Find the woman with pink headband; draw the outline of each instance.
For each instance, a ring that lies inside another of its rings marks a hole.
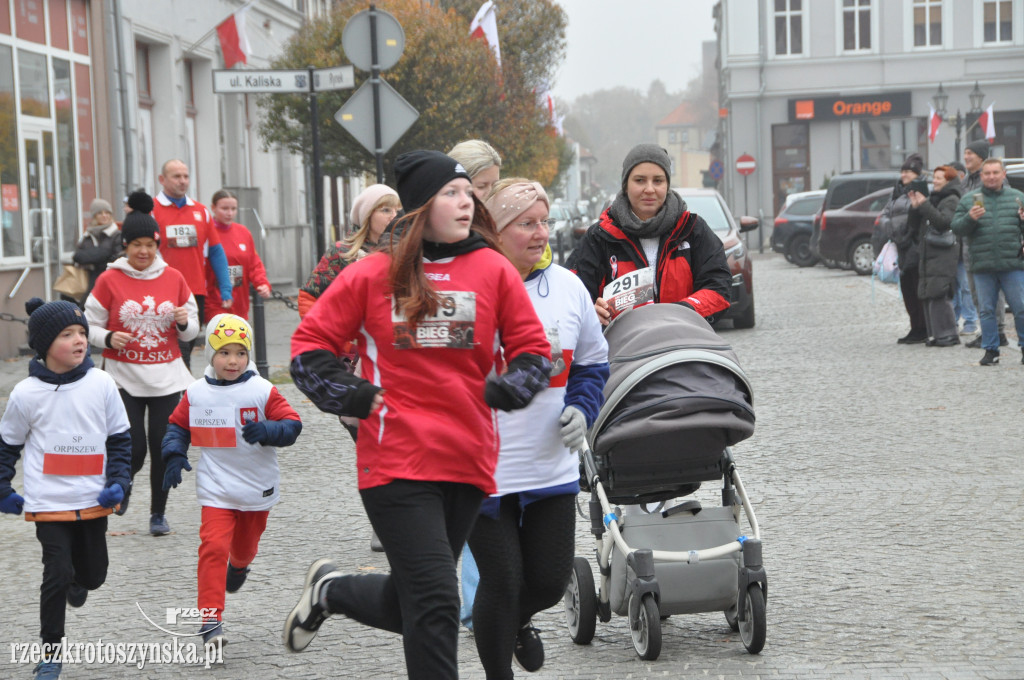
[[[570,576],[574,554],[575,499],[579,489],[578,458],[573,452],[583,448],[586,430],[596,417],[603,400],[602,391],[608,376],[608,349],[590,297],[583,283],[568,270],[552,263],[548,226],[549,200],[541,184],[518,177],[496,182],[485,204],[495,221],[502,250],[520,274],[551,344],[553,366],[549,386],[521,411],[497,413],[501,446],[495,476],[497,492],[485,500],[468,541],[481,573],[473,609],[474,637],[488,679],[512,678],[512,658],[526,671],[537,671],[544,662],[543,644],[530,618],[561,600]]]

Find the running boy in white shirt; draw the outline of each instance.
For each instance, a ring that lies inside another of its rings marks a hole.
[[[66,606],[82,607],[90,590],[98,589],[105,581],[108,564],[106,539],[107,517],[122,500],[130,487],[131,440],[127,415],[113,378],[95,367],[89,355],[88,322],[78,305],[64,301],[45,303],[37,297],[25,304],[29,315],[29,345],[37,354],[29,365],[29,376],[13,388],[0,424],[0,512],[17,515],[24,509],[26,520],[35,522],[36,535],[42,547],[43,574],[40,592],[40,615],[43,658],[35,670],[36,679],[53,680],[60,676],[62,661],[59,651],[64,634]],[[23,448],[23,498],[10,486]]]
[[[196,481],[198,501],[202,507],[198,572],[198,608],[206,613],[201,631],[206,645],[224,642],[222,619],[226,592],[235,593],[245,581],[270,511],[279,498],[279,471],[275,447],[292,445],[303,428],[300,419],[274,385],[258,375],[251,357],[254,336],[246,320],[228,313],[215,316],[206,327],[206,356],[208,363],[204,377],[191,385],[171,416],[162,446],[165,465],[164,490],[181,483],[181,470],[192,470],[186,456],[190,443],[202,447]]]

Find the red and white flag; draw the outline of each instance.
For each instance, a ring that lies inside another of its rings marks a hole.
[[[995,136],[993,103],[983,112],[980,115],[978,119],[978,126],[984,133],[985,139],[990,143],[994,140]]]
[[[496,19],[496,7],[493,0],[487,0],[479,9],[470,26],[470,37],[483,39],[493,51],[499,67],[501,66],[501,58]]]
[[[929,103],[929,129],[928,136],[930,143],[934,143],[941,123],[942,119],[937,113],[932,105]]]
[[[245,5],[218,25],[216,29],[219,39],[225,68],[231,69],[236,63],[247,64],[247,58],[251,52],[245,29],[245,19],[249,6],[254,3],[250,2]]]

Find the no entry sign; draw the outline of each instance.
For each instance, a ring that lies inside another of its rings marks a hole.
[[[743,154],[737,158],[735,166],[738,173],[745,176],[750,175],[755,171],[757,166],[754,157],[748,154]]]

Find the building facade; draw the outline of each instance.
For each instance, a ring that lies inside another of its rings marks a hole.
[[[701,128],[699,116],[694,102],[684,101],[656,124],[656,143],[667,151],[673,164],[671,179],[673,186],[686,187],[701,187],[703,183],[703,172],[708,169],[710,162],[710,154],[704,147],[706,131]]]
[[[309,271],[314,249],[309,241],[307,171],[302,159],[276,147],[265,151],[257,135],[258,109],[255,95],[213,94],[213,70],[223,68],[215,27],[245,5],[239,0],[0,0],[0,117],[0,193],[2,200],[0,251],[0,312],[24,318],[24,302],[32,296],[54,299],[51,284],[69,261],[89,219],[89,204],[97,197],[108,199],[120,221],[123,196],[136,187],[159,192],[158,176],[163,162],[177,157],[191,167],[191,196],[204,203],[221,187],[237,189],[241,198],[239,220],[250,228],[262,249],[275,255],[265,259],[272,279],[293,281],[298,270]],[[289,37],[329,8],[328,0],[261,0],[246,10],[246,30],[250,47],[249,68],[267,68]],[[26,327],[20,323],[0,320],[0,357],[13,356],[26,342]]]
[[[980,111],[994,105],[995,136],[991,155],[1011,157],[1024,156],[1024,0],[721,0],[715,8],[719,42],[722,161],[726,167],[724,191],[735,211],[741,211],[745,192],[749,192],[747,214],[762,214],[762,225],[768,224],[789,193],[820,188],[831,175],[849,171],[898,168],[911,152],[921,153],[928,168],[955,160],[956,129],[943,123],[933,144],[928,138],[929,107],[941,84],[948,97],[946,121],[954,120],[958,110],[963,114],[960,147],[984,135],[976,124]],[[756,158],[756,172],[744,178],[735,171],[735,159],[746,152]],[[979,109],[971,111],[970,96],[977,84],[984,96]]]

